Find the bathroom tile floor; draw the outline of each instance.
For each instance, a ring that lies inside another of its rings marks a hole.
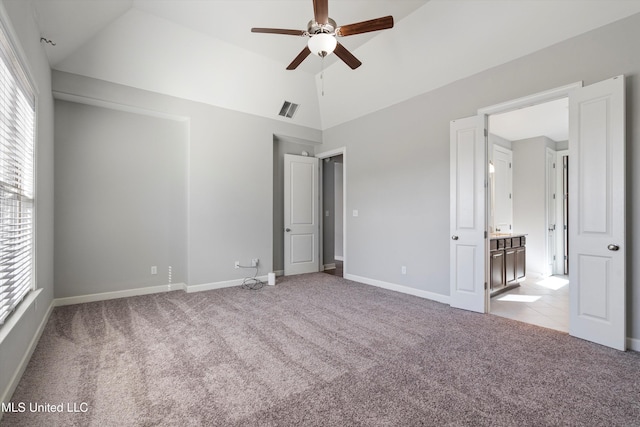
[[[569,283],[568,276],[557,275],[544,278],[534,279],[528,278],[521,282],[521,286],[491,298],[490,307],[490,313],[495,315],[565,332],[569,332]]]

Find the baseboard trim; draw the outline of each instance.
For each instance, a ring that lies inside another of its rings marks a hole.
[[[238,286],[241,286],[245,279],[243,278],[241,279],[236,279],[225,281],[194,285],[185,285],[185,291],[188,293],[219,289]],[[266,282],[268,280],[266,275],[256,277],[256,279]]]
[[[640,339],[633,338],[629,337],[627,337],[627,349],[640,352]]]
[[[342,256],[334,255],[334,259],[338,261],[344,261],[344,257]]]
[[[417,289],[402,285],[391,283],[350,274],[345,274],[343,278],[365,284],[399,292],[431,300],[445,304],[450,304],[450,296],[438,294],[431,292]]]
[[[277,270],[273,272],[275,273],[277,277],[282,276],[284,276],[284,270]]]
[[[36,347],[48,321],[55,305],[53,300],[52,300],[45,315],[41,321],[24,354],[17,368],[2,395],[0,401],[5,403],[9,402],[15,390],[19,383]],[[0,421],[4,412],[0,411]]]
[[[109,292],[91,294],[69,297],[57,298],[53,300],[54,306],[62,306],[107,300],[158,293],[179,290],[184,290],[187,286],[183,283],[178,283],[174,284],[171,284],[140,288]]]
[[[336,267],[335,263],[331,263],[327,264],[324,264],[323,269],[324,270],[331,270],[336,269]]]

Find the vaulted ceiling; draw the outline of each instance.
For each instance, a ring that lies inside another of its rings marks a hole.
[[[32,0],[41,35],[57,45],[43,43],[52,68],[231,109],[320,129],[325,129],[399,102],[639,12],[640,0],[329,0],[329,15],[341,25],[393,14],[395,20],[394,29],[342,38],[341,42],[364,63],[355,71],[331,56],[324,60],[311,56],[295,71],[284,70],[307,42],[302,37],[251,33],[250,27],[304,29],[314,13],[311,0]],[[284,99],[301,105],[293,119],[282,119],[277,116]]]

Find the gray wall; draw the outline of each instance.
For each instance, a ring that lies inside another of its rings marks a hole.
[[[186,223],[187,231],[187,268],[185,282],[189,285],[214,284],[244,277],[254,272],[234,268],[235,259],[248,266],[252,257],[260,259],[259,275],[272,270],[274,247],[273,230],[274,170],[274,135],[286,135],[295,140],[321,141],[320,131],[199,103],[149,92],[86,77],[53,71],[53,90],[66,94],[188,118],[187,191]],[[152,254],[144,254],[140,269],[147,277],[142,279],[133,275],[133,264],[127,278],[122,277],[116,287],[152,285],[147,274],[153,258]],[[142,130],[150,124],[148,116],[128,113],[120,116],[129,127]],[[114,113],[107,109],[100,109],[94,121],[100,129],[113,119]],[[78,288],[62,281],[56,281],[56,294],[61,295],[77,295]],[[119,246],[108,249],[111,253],[124,249],[122,256],[141,257],[140,252]],[[106,292],[115,288],[114,286],[94,286],[91,291]],[[151,184],[143,176],[134,183],[140,188]],[[65,185],[56,185],[56,196],[65,193]],[[62,271],[68,265],[56,260],[56,271]],[[96,265],[93,271],[82,272],[85,276],[101,274]],[[63,252],[73,249],[62,246],[57,249]],[[137,206],[138,211],[145,211],[147,207]],[[134,143],[140,138],[132,137],[129,142]],[[165,153],[160,156],[165,159],[171,156]],[[158,265],[160,271],[166,267]]]
[[[4,7],[18,38],[15,42],[20,44],[24,52],[26,61],[38,90],[36,164],[36,256],[35,260],[36,286],[42,290],[35,304],[26,311],[24,315],[0,344],[0,398],[8,399],[13,375],[15,374],[50,306],[53,298],[53,266],[54,208],[53,173],[54,167],[53,146],[53,100],[51,94],[51,76],[47,59],[39,43],[40,33],[34,21],[29,3],[22,0],[3,0]],[[2,12],[3,24],[5,16]]]
[[[186,236],[188,122],[175,121],[63,101],[55,101],[55,192],[56,196],[55,215],[55,269],[56,297],[65,297],[169,284],[168,267],[172,269],[172,283],[186,283],[187,265]],[[151,275],[151,266],[158,266],[158,275]]]
[[[622,74],[626,75],[627,112],[628,228],[627,250],[628,256],[628,335],[640,340],[640,253],[637,248],[640,241],[640,229],[632,220],[637,218],[640,211],[640,117],[640,52],[636,43],[640,38],[640,14],[631,17],[529,55],[336,127],[326,130],[323,135],[324,150],[346,146],[349,154],[348,175],[348,212],[358,208],[359,217],[347,216],[348,242],[346,255],[349,262],[347,273],[390,282],[445,295],[449,295],[449,121],[475,115],[478,109],[582,80],[588,85]],[[400,264],[408,265],[407,276],[400,276]]]

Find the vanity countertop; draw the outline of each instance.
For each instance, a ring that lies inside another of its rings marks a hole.
[[[528,234],[522,233],[491,233],[490,235],[490,239],[515,238],[513,237],[523,237],[527,235]]]

